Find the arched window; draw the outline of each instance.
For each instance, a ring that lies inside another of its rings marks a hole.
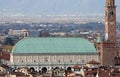
[[[114,13],[111,9],[110,14],[110,15],[114,15]]]

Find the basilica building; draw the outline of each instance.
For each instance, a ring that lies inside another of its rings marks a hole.
[[[44,70],[50,70],[55,68],[68,69],[72,69],[70,68],[77,64],[78,65],[84,65],[88,62],[93,60],[99,62],[99,58],[98,53],[97,53],[93,43],[90,42],[84,39],[80,38],[74,38],[70,37],[66,38],[34,38],[26,37],[17,43],[13,49],[11,55],[11,66],[16,67],[14,68],[24,67],[33,68],[37,71]]]

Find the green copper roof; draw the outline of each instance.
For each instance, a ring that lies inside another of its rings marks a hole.
[[[84,39],[80,38],[25,38],[23,39],[17,43],[13,49],[12,53],[14,54],[19,53],[23,54],[26,53],[38,53],[45,54],[49,53],[52,54],[56,53],[58,54],[62,53],[60,54],[65,53],[96,53],[96,51],[94,45],[88,41]]]

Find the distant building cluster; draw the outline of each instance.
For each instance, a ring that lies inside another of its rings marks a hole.
[[[15,30],[9,29],[8,34],[11,35],[18,36],[22,36],[26,37],[30,34],[28,34],[28,30],[27,29],[19,30]]]

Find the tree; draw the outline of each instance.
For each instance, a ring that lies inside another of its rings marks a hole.
[[[5,40],[4,44],[7,45],[14,45],[14,43],[12,39],[8,37],[5,39]]]

